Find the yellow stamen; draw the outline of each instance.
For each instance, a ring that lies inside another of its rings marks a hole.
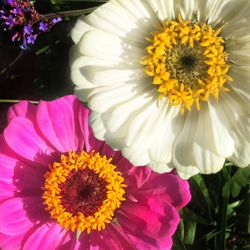
[[[45,175],[45,179],[44,192],[42,197],[46,206],[46,210],[48,210],[52,218],[56,219],[59,225],[68,230],[76,231],[82,231],[86,230],[88,234],[93,230],[102,230],[105,228],[106,224],[111,222],[114,216],[115,212],[120,206],[125,199],[122,195],[126,194],[124,189],[126,186],[120,172],[115,170],[116,166],[111,164],[112,159],[107,159],[106,156],[102,157],[93,151],[90,154],[83,151],[81,153],[69,152],[69,155],[61,155],[61,162],[54,162],[49,171]],[[78,171],[88,169],[99,175],[99,178],[103,179],[108,183],[106,187],[107,191],[107,197],[103,202],[97,212],[90,216],[86,216],[80,211],[75,215],[65,209],[62,204],[61,199],[61,192],[60,185],[64,183],[72,170]]]
[[[181,105],[181,110],[183,114],[185,110],[190,110],[194,103],[198,111],[200,109],[200,101],[207,101],[210,95],[217,99],[220,91],[224,91],[226,89],[224,85],[233,79],[227,74],[231,66],[227,64],[227,54],[224,49],[224,40],[219,35],[222,29],[214,30],[211,25],[203,23],[192,23],[190,20],[184,21],[180,15],[177,21],[168,21],[164,22],[162,31],[152,33],[152,38],[146,40],[151,43],[146,49],[149,55],[142,57],[141,64],[146,65],[145,71],[149,76],[153,77],[152,83],[157,86],[157,90],[160,98],[168,97],[169,103],[173,106]],[[196,60],[193,66],[180,60],[186,57]]]

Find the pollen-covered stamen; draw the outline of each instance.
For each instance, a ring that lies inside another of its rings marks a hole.
[[[157,90],[160,98],[164,97],[168,97],[169,103],[173,106],[181,105],[181,112],[183,113],[185,109],[190,110],[194,103],[199,111],[201,101],[207,101],[210,95],[217,99],[221,90],[227,91],[228,89],[223,86],[228,82],[233,80],[227,74],[230,67],[227,60],[227,54],[224,49],[224,41],[220,35],[221,29],[215,30],[209,25],[204,23],[185,21],[179,16],[178,21],[166,21],[163,26],[161,31],[152,33],[152,38],[146,38],[150,45],[146,48],[148,55],[141,59],[141,63],[146,65],[145,71],[149,76],[153,77],[152,83],[157,86]]]
[[[57,220],[58,224],[67,229],[81,231],[86,230],[88,234],[93,230],[103,230],[108,222],[109,224],[113,219],[115,212],[124,200],[125,188],[124,180],[120,172],[116,171],[116,166],[111,164],[112,158],[108,159],[104,156],[102,157],[93,151],[90,153],[83,151],[78,154],[70,151],[68,155],[61,155],[61,162],[54,162],[49,171],[45,175],[44,193],[42,197],[51,217]]]

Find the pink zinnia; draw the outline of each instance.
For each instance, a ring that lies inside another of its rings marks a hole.
[[[47,250],[102,249],[119,250],[170,249],[172,245],[172,237],[179,222],[178,209],[186,205],[190,199],[189,184],[174,174],[156,174],[148,168],[138,167],[133,167],[118,151],[114,151],[104,143],[95,139],[88,125],[89,110],[84,107],[74,96],[67,96],[51,102],[42,101],[36,106],[24,101],[10,108],[8,116],[9,124],[0,138],[0,247],[4,250],[32,249]]]

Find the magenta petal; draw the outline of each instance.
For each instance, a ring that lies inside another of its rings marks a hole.
[[[13,198],[1,203],[0,208],[0,232],[7,235],[13,235],[20,234],[27,231],[27,230],[33,226],[33,223],[27,218],[25,210],[23,208],[23,203],[20,198]]]
[[[32,104],[27,101],[22,101],[17,104],[10,107],[8,111],[8,121],[9,121],[18,116],[25,117],[33,121],[35,120],[36,106]]]
[[[5,235],[1,233],[0,234],[0,249],[7,250],[17,250],[21,249],[21,244],[24,236],[23,234],[12,236]]]
[[[82,149],[84,141],[79,125],[78,116],[77,110],[78,110],[80,103],[74,96],[67,96],[51,102],[47,102],[41,101],[38,106],[37,115],[37,122],[40,129],[43,134],[48,140],[58,151],[63,152],[68,152],[69,150],[78,151]]]
[[[158,239],[166,238],[172,235],[175,231],[179,221],[179,217],[178,213],[176,209],[166,202],[162,201],[158,199],[151,198],[146,200],[147,203],[139,203],[131,202],[127,200],[122,206],[117,217],[118,221],[124,229],[133,235],[156,247],[158,246]]]
[[[157,246],[149,244],[143,240],[133,235],[130,235],[129,233],[128,237],[134,246],[134,249],[143,250],[145,249],[150,250],[171,250],[172,244],[172,238],[170,237],[163,238],[161,239],[157,239]]]
[[[130,166],[129,174],[126,179],[126,183],[128,183],[129,192],[132,194],[135,193],[133,192],[137,193],[138,189],[145,184],[149,182],[148,181],[150,177],[152,172],[150,168],[146,167],[136,167]]]
[[[4,131],[4,137],[7,143],[11,149],[21,156],[31,161],[33,161],[46,166],[54,160],[50,158],[53,152],[53,151],[37,133],[32,122],[25,118],[21,117],[17,117],[12,119],[8,126]]]
[[[188,181],[182,180],[181,178],[174,174],[164,173],[166,174],[160,174],[160,175],[152,172],[151,176],[148,182],[138,190],[136,192],[135,196],[138,197],[146,197],[144,196],[152,197],[152,196],[166,201],[175,207],[178,208],[184,207],[190,200],[191,198],[191,194],[190,194]]]
[[[28,238],[25,242],[24,245],[23,250],[39,249],[40,250],[53,250],[57,248],[64,241],[64,237],[67,232],[67,231],[61,228],[58,224],[54,223],[52,224],[44,224],[35,230]]]

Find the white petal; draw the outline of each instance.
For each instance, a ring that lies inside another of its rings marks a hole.
[[[164,108],[161,112],[159,119],[154,129],[156,131],[153,142],[151,143],[150,148],[149,154],[151,159],[154,163],[155,167],[159,163],[159,169],[162,164],[167,165],[165,164],[171,161],[172,153],[172,149],[176,139],[178,136],[182,127],[183,127],[184,117],[180,115],[179,107],[171,107],[166,103]]]
[[[229,156],[233,153],[234,148],[234,144],[233,140],[222,119],[217,113],[217,109],[220,104],[221,103],[211,102],[211,99],[208,103],[201,106],[201,111],[199,111],[199,116],[198,121],[197,128],[194,141],[196,143],[202,147],[211,151],[217,155],[225,158]]]
[[[132,98],[119,104],[116,104],[113,108],[107,115],[106,122],[106,124],[108,128],[110,133],[115,133],[122,134],[127,133],[127,128],[126,130],[127,124],[129,124],[131,119],[137,114],[143,110],[150,101],[155,98],[154,94],[152,89],[146,87],[146,83],[143,89],[143,84],[139,91],[133,91],[134,95]]]
[[[148,166],[154,171],[158,173],[164,173],[172,171],[174,167],[173,168],[173,164],[171,168],[170,166],[171,165],[163,162],[159,162],[151,161],[150,162],[147,166]]]
[[[124,103],[125,101],[129,100],[133,97],[135,97],[137,93],[136,90],[140,91],[140,86],[135,86],[135,84],[131,83],[126,83],[113,86],[100,87],[94,90],[89,97],[89,107],[94,110],[98,112],[112,112],[108,109],[115,107],[120,104]],[[131,105],[130,108],[131,110]]]
[[[145,51],[143,46],[139,47],[134,43],[130,42],[126,40],[99,30],[97,31],[90,31],[86,33],[81,39],[78,44],[79,49],[80,53],[100,59],[106,59],[113,60],[118,57],[122,60],[125,60],[139,63],[139,60],[145,55]]]
[[[194,141],[195,132],[197,128],[197,124],[198,116],[196,111],[193,112],[189,112],[186,114],[186,118],[184,122],[183,128],[178,138],[174,147],[173,154],[173,162],[178,172],[179,168],[183,171],[187,167],[196,167],[195,165],[195,161],[192,150],[192,146]]]
[[[208,15],[209,17],[209,23],[213,25],[215,25],[222,21],[223,19],[223,22],[226,22],[231,19],[235,17],[240,11],[240,10],[245,8],[248,0],[236,0],[238,1],[232,0],[214,0],[214,4],[211,7],[211,9]]]
[[[220,171],[223,166],[225,159],[224,157],[221,157],[215,154],[208,149],[200,146],[199,144],[195,143],[194,143],[192,149],[193,147],[193,153],[196,164],[199,169],[201,173],[206,174],[216,173],[216,172]]]
[[[85,20],[85,16],[80,16],[82,17],[79,17],[74,27],[71,31],[71,37],[74,42],[74,43],[78,43],[82,36],[87,32],[96,29],[92,26],[87,24]]]
[[[155,131],[154,126],[154,125],[157,121],[160,115],[160,110],[162,110],[157,107],[157,100],[152,100],[146,105],[148,106],[145,105],[143,110],[135,116],[128,126],[128,130],[125,141],[126,145],[131,146],[138,148],[146,148],[148,149],[151,142],[154,136]]]
[[[175,5],[174,0],[148,0],[148,3],[156,14],[157,14],[158,18],[162,21],[173,19],[175,19],[175,15],[174,8]]]
[[[127,11],[128,15],[130,15],[133,20],[138,26],[141,29],[148,33],[153,32],[151,31],[157,30],[161,27],[162,27],[161,23],[158,19],[157,14],[149,5],[150,4],[147,3],[151,1],[139,0],[136,1],[132,0],[117,0],[118,3]]]
[[[144,149],[141,149],[137,147],[136,148],[132,147],[124,147],[122,150],[122,154],[125,158],[129,159],[130,162],[135,166],[143,166],[147,165],[150,161],[148,154],[148,151]]]
[[[179,176],[183,179],[188,179],[193,176],[199,173],[200,172],[198,168],[194,167],[180,166],[182,165],[178,166],[177,171]]]
[[[250,102],[250,67],[238,67],[234,66],[236,67],[232,67],[230,71],[230,75],[233,79],[233,82],[229,84],[231,88],[248,103],[249,106]]]
[[[121,37],[126,37],[132,41],[136,41],[140,43],[145,44],[145,38],[149,34],[144,30],[140,28],[140,23],[145,21],[148,17],[142,18],[133,16],[129,13],[123,8],[121,6],[117,1],[109,1],[109,2],[96,9],[96,10],[85,18],[88,24],[96,28]],[[128,1],[126,0],[125,3],[128,3],[131,7],[135,7],[137,2],[140,0],[134,1]],[[148,26],[152,23],[150,18],[148,18]],[[152,32],[154,29],[152,24],[152,26]]]
[[[101,113],[96,112],[92,111],[91,112],[89,118],[89,122],[91,127],[92,127],[95,137],[100,140],[105,140],[106,129],[103,123],[103,119],[101,117]]]
[[[246,167],[250,162],[250,109],[247,109],[243,102],[232,92],[227,93],[223,93],[222,96],[223,100],[222,104],[220,108],[220,112],[225,114],[227,119],[227,125],[235,144],[234,154],[227,159],[233,162],[238,166],[242,167]]]

